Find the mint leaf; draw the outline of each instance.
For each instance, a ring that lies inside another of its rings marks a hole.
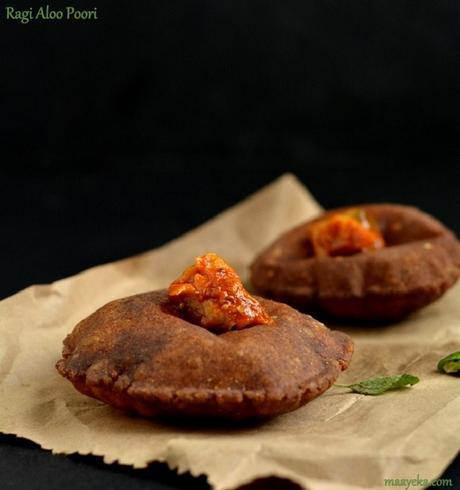
[[[348,385],[342,385],[336,384],[335,386],[350,388],[353,392],[368,395],[379,395],[389,390],[391,390],[403,388],[409,385],[413,385],[419,382],[419,378],[409,374],[401,374],[401,375],[378,377],[372,378],[356,383]]]
[[[439,371],[448,374],[455,374],[460,373],[460,351],[451,354],[441,359],[438,363],[437,367]]]

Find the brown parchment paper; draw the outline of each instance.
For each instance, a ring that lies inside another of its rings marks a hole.
[[[334,387],[305,407],[261,425],[209,427],[188,423],[177,426],[127,415],[76,392],[70,383],[57,374],[54,364],[60,356],[62,340],[78,321],[105,303],[116,298],[166,286],[197,255],[211,250],[223,255],[246,280],[248,265],[256,254],[282,231],[316,214],[321,209],[305,188],[292,175],[285,175],[246,200],[185,235],[157,249],[135,257],[93,268],[49,285],[32,286],[0,302],[0,431],[27,438],[56,453],[77,453],[103,456],[105,462],[118,462],[140,468],[155,460],[164,461],[180,472],[188,470],[194,475],[205,474],[217,490],[231,489],[260,477],[272,475],[289,478],[310,489],[333,489],[384,488],[384,478],[434,478],[439,476],[460,448],[460,379],[436,373],[435,368],[438,358],[460,348],[460,287],[454,287],[444,298],[400,324],[376,328],[346,328],[356,342],[356,351],[350,368],[339,380],[344,383],[372,376],[408,372],[420,376],[421,382],[412,388],[375,397],[367,397]]]

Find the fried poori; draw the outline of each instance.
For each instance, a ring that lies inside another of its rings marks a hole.
[[[353,343],[346,334],[330,330],[312,317],[303,314],[286,305],[258,297],[250,297],[259,307],[258,311],[265,323],[244,326],[226,323],[226,329],[208,329],[197,323],[205,310],[201,310],[198,320],[194,302],[193,317],[187,316],[187,309],[177,309],[177,303],[169,299],[177,293],[175,286],[168,291],[159,290],[112,301],[79,323],[64,341],[63,357],[57,364],[58,371],[72,382],[80,392],[103,401],[115,407],[148,416],[162,415],[173,416],[201,416],[240,419],[273,416],[296,409],[328,389],[349,363],[353,352]],[[216,286],[223,283],[212,281],[205,287],[187,291],[196,298],[219,299],[219,303],[211,302],[211,318],[217,318],[215,310],[225,305],[232,310],[242,306],[241,299],[232,296],[233,286],[226,291]],[[179,279],[179,284],[202,284],[203,276],[208,279],[214,275],[195,268]],[[229,273],[221,263],[217,263],[218,273]],[[211,256],[211,265],[216,265]]]
[[[285,233],[261,253],[251,265],[251,281],[258,294],[287,303],[303,311],[320,312],[342,319],[380,320],[396,320],[436,300],[457,281],[460,274],[460,246],[454,234],[433,217],[413,207],[391,204],[370,204],[357,207],[332,210]],[[343,222],[342,216],[350,216],[358,211],[365,214],[366,219],[352,225]],[[370,230],[374,235],[374,242],[370,236]]]

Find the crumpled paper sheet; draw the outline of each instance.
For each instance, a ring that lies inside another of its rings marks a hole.
[[[70,383],[57,374],[54,365],[61,352],[62,340],[78,321],[109,301],[120,297],[166,286],[198,255],[211,250],[221,254],[247,279],[247,267],[256,254],[283,231],[316,214],[321,209],[305,188],[292,175],[285,175],[246,200],[185,235],[157,249],[135,257],[91,269],[49,285],[32,286],[0,302],[0,431],[27,438],[56,453],[100,454],[106,463],[117,462],[140,468],[153,461],[164,461],[180,472],[189,470],[193,475],[206,474],[210,483],[218,490],[231,489],[260,477],[273,475],[288,478],[310,489],[349,490],[363,488],[384,488],[384,478],[436,478],[460,450],[460,379],[435,372],[436,360],[460,347],[460,287],[455,287],[441,300],[401,323],[385,327],[344,329],[353,336],[357,347],[351,366],[341,377],[340,382],[346,383],[372,376],[408,372],[420,376],[421,382],[412,388],[374,397],[367,397],[334,387],[301,409],[260,425],[242,425],[202,426],[187,422],[179,426],[127,415],[75,391]]]

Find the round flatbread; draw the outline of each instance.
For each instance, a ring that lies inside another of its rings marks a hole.
[[[167,293],[161,290],[117,300],[104,306],[78,324],[64,342],[63,357],[57,364],[58,371],[72,382],[79,391],[119,408],[149,416],[158,415],[213,416],[236,419],[273,416],[296,409],[329,388],[342,370],[346,369],[352,356],[353,343],[346,334],[330,330],[310,316],[302,314],[286,305],[261,298],[256,298],[273,319],[272,323],[226,332],[218,335],[176,316],[166,307]]]
[[[390,204],[374,204],[358,206],[375,219],[384,237],[386,246],[380,249],[358,253],[350,256],[324,257],[312,256],[309,240],[309,230],[312,225],[331,214],[346,211],[349,207],[332,210],[285,233],[258,256],[251,267],[251,280],[257,292],[264,296],[288,303],[304,311],[320,311],[334,317],[373,320],[395,320],[434,301],[456,282],[460,274],[460,246],[454,234],[433,217],[413,207]]]

